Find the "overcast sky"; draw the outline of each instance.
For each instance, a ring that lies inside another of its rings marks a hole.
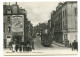
[[[28,20],[30,20],[33,25],[34,26],[38,24],[39,23],[47,22],[51,17],[51,12],[56,9],[56,5],[57,6],[59,2],[18,2],[19,7],[20,7],[24,8],[27,12],[27,16]],[[12,4],[14,3],[9,3]]]

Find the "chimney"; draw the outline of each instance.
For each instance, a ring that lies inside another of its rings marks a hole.
[[[17,2],[15,2],[16,4],[17,6]]]
[[[56,10],[57,10],[64,4],[61,2],[59,2],[58,7],[57,5]]]

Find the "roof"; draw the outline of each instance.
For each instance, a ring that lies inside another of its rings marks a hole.
[[[77,1],[67,1],[63,3],[62,6],[60,6],[57,10],[52,12],[53,15],[64,6],[69,3],[77,3]],[[60,5],[59,3],[58,7]],[[60,1],[60,3],[61,3],[61,2]]]

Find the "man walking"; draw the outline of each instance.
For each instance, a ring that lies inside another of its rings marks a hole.
[[[19,46],[17,43],[15,48],[16,50],[17,53]]]
[[[32,49],[35,50],[34,45],[34,39],[32,39]]]
[[[77,50],[78,52],[78,44],[76,40],[74,40],[74,42],[72,44],[72,50]]]

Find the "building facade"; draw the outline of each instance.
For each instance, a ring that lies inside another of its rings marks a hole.
[[[57,7],[56,6],[56,11],[53,11],[51,15],[51,25],[54,31],[54,41],[62,43],[65,43],[66,40],[70,41],[68,42],[71,43],[75,40],[77,40],[77,2],[75,1],[68,1],[70,2],[59,3]]]
[[[14,4],[12,5],[3,5],[3,25],[4,25],[4,47],[8,47],[10,42],[21,43],[21,42],[27,42],[29,38],[29,36],[28,36],[28,32],[29,34],[32,32],[29,33],[29,31],[31,31],[31,29],[33,29],[33,28],[31,28],[32,25],[30,25],[31,23],[29,23],[28,19],[27,19],[26,15],[27,16],[27,12],[25,11],[26,10],[19,7],[19,5],[17,5],[17,3]],[[31,28],[31,29],[28,28]],[[30,26],[29,26],[30,25]]]

